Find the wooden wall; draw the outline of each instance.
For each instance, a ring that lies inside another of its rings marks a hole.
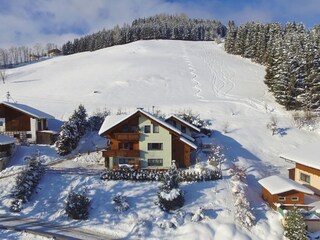
[[[0,118],[5,118],[5,125],[6,131],[29,131],[31,130],[30,121],[30,116],[21,112],[3,105],[0,105]]]

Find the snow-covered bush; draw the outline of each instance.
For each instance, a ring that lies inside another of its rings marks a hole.
[[[179,185],[178,180],[179,177],[177,169],[175,163],[173,162],[172,166],[169,171],[165,173],[162,185],[159,188],[158,197],[158,201],[157,203],[162,210],[165,211],[172,211],[176,210],[180,208],[184,205],[184,195],[181,189],[179,189]]]
[[[192,217],[192,222],[198,222],[204,219],[205,217],[204,211],[203,207],[200,206]]]
[[[88,124],[86,119],[87,117],[86,111],[83,105],[79,105],[78,109],[74,111],[73,115],[69,118],[69,120],[64,123],[62,127],[56,143],[56,149],[58,154],[63,156],[68,154],[77,147],[78,144],[80,139],[85,133],[88,127]]]
[[[81,193],[77,193],[77,192],[71,191],[68,195],[65,210],[68,216],[73,219],[77,219],[84,220],[88,218],[89,214],[89,209],[90,201],[85,192]]]
[[[22,209],[22,204],[27,202],[30,198],[34,190],[37,186],[44,172],[44,168],[41,164],[36,158],[37,157],[30,157],[29,159],[29,163],[27,169],[22,172],[17,176],[15,180],[16,180],[15,185],[12,191],[12,196],[14,199],[11,203],[10,209],[14,212],[20,212]]]
[[[112,202],[116,211],[118,212],[122,212],[128,210],[130,207],[128,203],[127,204],[126,196],[125,196],[120,193],[118,193],[112,197]]]
[[[287,222],[287,223],[285,227],[285,237],[286,237],[290,240],[304,240],[308,239],[306,233],[306,225],[303,214],[302,214],[298,208],[294,207],[292,210],[288,211],[287,216],[286,214]]]
[[[186,111],[182,111],[178,113],[177,112],[177,117],[178,116],[189,123],[194,125],[195,126],[199,128],[205,128],[211,125],[210,121],[208,120],[200,119],[200,118],[199,114],[196,114],[194,113],[190,110],[184,110]]]

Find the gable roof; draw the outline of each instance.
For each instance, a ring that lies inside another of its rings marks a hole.
[[[301,146],[289,152],[281,154],[280,157],[286,160],[288,160],[307,166],[320,170],[320,147],[319,142],[315,143],[312,143],[307,145]]]
[[[166,117],[166,121],[172,118],[173,118],[182,123],[185,125],[186,125],[191,128],[195,131],[200,132],[200,129],[195,126],[192,124],[191,124],[178,116],[174,115],[170,115],[167,119]]]
[[[41,119],[54,119],[54,117],[53,116],[41,111],[26,105],[22,104],[9,102],[4,101],[0,103],[1,104],[19,111],[36,118]]]
[[[124,121],[139,113],[143,115],[157,123],[170,131],[175,133],[180,136],[180,140],[192,147],[192,148],[197,149],[197,146],[193,143],[194,139],[193,138],[182,133],[181,131],[170,124],[164,121],[145,111],[141,109],[137,109],[134,113],[127,115],[110,115],[106,117],[99,131],[99,135],[103,134]]]
[[[308,188],[290,179],[280,176],[274,175],[265,178],[258,181],[260,185],[264,187],[267,190],[273,195],[282,193],[294,190],[300,192],[308,194],[314,194],[314,192]]]

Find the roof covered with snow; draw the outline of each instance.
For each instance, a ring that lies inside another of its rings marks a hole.
[[[22,112],[36,118],[41,119],[54,119],[54,117],[46,113],[31,107],[23,104],[8,102],[4,101],[0,103],[4,105],[12,108]]]
[[[167,119],[166,117],[166,121],[172,118],[173,118],[182,123],[185,125],[186,125],[194,130],[198,132],[200,132],[200,129],[195,126],[192,124],[191,124],[178,116],[174,115],[170,115]]]
[[[292,180],[291,179],[276,175],[275,175],[264,178],[258,181],[262,187],[263,187],[267,190],[273,195],[282,193],[294,190],[308,194],[314,194],[314,192],[306,187]]]
[[[11,137],[0,134],[0,145],[5,145],[15,143],[16,139]]]
[[[127,119],[131,117],[137,113],[141,113],[142,114],[166,128],[174,132],[180,136],[180,140],[187,144],[196,150],[197,146],[193,143],[194,139],[193,138],[182,133],[181,131],[170,124],[164,121],[145,111],[141,109],[138,109],[138,110],[132,113],[133,114],[119,115],[110,115],[106,117],[99,131],[99,135],[101,135],[122,122]]]
[[[320,170],[320,142],[314,143],[302,146],[299,147],[286,153],[281,154],[280,157],[294,162]]]

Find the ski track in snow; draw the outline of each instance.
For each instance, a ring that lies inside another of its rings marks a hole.
[[[196,72],[195,68],[192,63],[190,59],[186,50],[186,48],[184,44],[182,42],[182,46],[183,58],[188,67],[188,71],[189,70],[192,77],[191,79],[195,85],[193,87],[195,90],[195,94],[194,94],[198,99],[203,100],[204,98],[201,94],[202,91],[200,82],[199,82],[197,73]]]

